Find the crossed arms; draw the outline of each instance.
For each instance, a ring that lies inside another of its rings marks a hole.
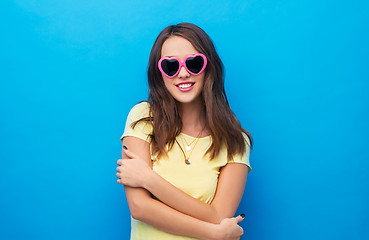
[[[152,164],[149,143],[138,138],[128,136],[123,139],[123,145],[129,149],[127,150],[122,149],[122,159],[118,160],[119,167],[117,169],[118,183],[125,185],[125,190],[128,203],[132,217],[162,230],[173,234],[182,235],[204,239],[238,239],[243,233],[243,229],[237,224],[244,219],[240,216],[233,218],[241,200],[247,179],[248,167],[240,163],[229,163],[225,166],[221,168],[216,193],[214,198],[211,204],[207,204],[185,193],[174,186],[152,170]],[[157,199],[151,197],[150,193],[154,195]]]

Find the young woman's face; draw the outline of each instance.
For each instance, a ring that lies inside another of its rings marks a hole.
[[[181,103],[191,103],[196,101],[200,99],[201,94],[203,87],[204,81],[205,71],[204,71],[198,75],[192,75],[182,66],[179,72],[175,77],[169,78],[162,74],[163,79],[166,87],[175,100]],[[193,55],[199,53],[193,46],[189,41],[184,38],[175,36],[169,38],[163,43],[161,53],[161,57],[176,57],[183,61],[187,55]]]

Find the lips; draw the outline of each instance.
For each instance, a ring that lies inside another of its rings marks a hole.
[[[182,82],[176,85],[176,86],[179,90],[183,92],[190,91],[193,87],[195,84],[195,82]]]

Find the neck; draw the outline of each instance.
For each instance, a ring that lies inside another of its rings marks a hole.
[[[179,103],[178,105],[179,113],[181,117],[182,121],[182,132],[192,135],[196,135],[201,131],[203,130],[205,123],[205,115],[203,111],[203,108],[202,103],[200,98],[198,98],[198,100],[194,102],[188,103]]]

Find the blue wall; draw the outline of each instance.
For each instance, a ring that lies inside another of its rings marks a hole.
[[[133,105],[147,97],[146,70],[150,49],[158,33],[167,25],[185,21],[192,22],[202,27],[213,39],[226,68],[226,88],[231,106],[245,128],[251,132],[256,142],[251,158],[253,170],[249,176],[245,194],[238,212],[246,212],[246,220],[241,223],[246,232],[246,238],[252,240],[338,239],[369,239],[369,234],[365,229],[369,224],[369,159],[367,150],[369,130],[368,118],[369,114],[369,6],[368,1],[337,1],[329,0],[313,1],[273,0],[255,1],[165,1],[27,0],[2,0],[0,4],[0,160],[0,239],[127,239],[129,232],[129,213],[122,186],[116,184],[115,170],[121,147],[119,138],[123,131],[126,115]]]

